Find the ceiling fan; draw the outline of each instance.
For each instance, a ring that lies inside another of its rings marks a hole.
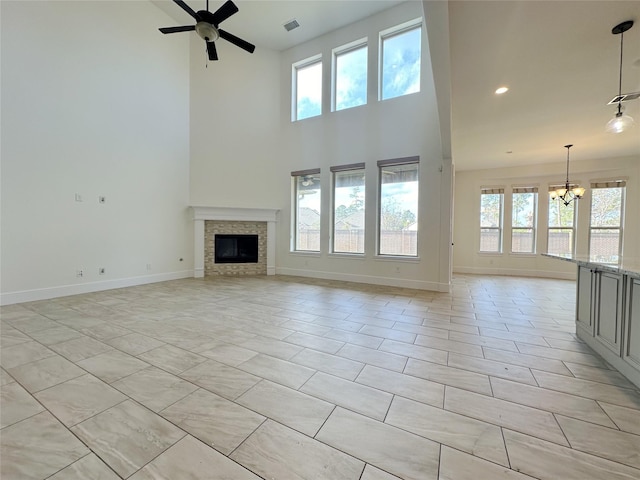
[[[195,25],[169,27],[165,27],[158,29],[164,34],[191,31],[195,31],[206,43],[209,60],[213,61],[218,60],[217,50],[214,42],[220,38],[226,40],[252,54],[255,49],[254,45],[227,32],[218,28],[222,22],[239,11],[238,7],[230,0],[226,1],[219,9],[212,13],[209,10],[209,0],[206,3],[206,10],[195,11],[182,0],[172,0],[197,21]]]

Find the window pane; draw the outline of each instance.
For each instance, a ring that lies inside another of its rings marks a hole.
[[[383,51],[381,100],[388,99],[420,91],[421,32],[421,27],[419,26],[410,30],[383,38],[382,47]]]
[[[591,230],[590,245],[590,260],[592,261],[606,263],[617,263],[619,259],[619,253],[620,237],[621,231],[618,229],[598,229],[594,230]]]
[[[335,111],[366,104],[367,102],[367,46],[365,46],[336,55],[335,102]]]
[[[503,193],[482,193],[480,197],[480,252],[492,252],[499,253],[502,249],[502,217]]]
[[[480,242],[480,252],[501,252],[501,229],[485,229],[481,229]]]
[[[550,228],[548,232],[548,238],[547,253],[564,256],[568,256],[573,253],[574,237],[574,232],[573,228]]]
[[[500,227],[502,210],[502,202],[503,194],[481,194],[481,210],[480,227]]]
[[[306,251],[320,251],[320,225],[321,201],[320,179],[319,175],[296,176],[296,223],[295,250]]]
[[[535,240],[534,230],[527,228],[513,228],[512,231],[512,252],[517,253],[534,253],[535,244],[534,240]]]
[[[299,120],[320,115],[322,111],[322,62],[319,61],[312,64],[296,68],[296,119]]]
[[[573,228],[574,224],[575,207],[576,203],[573,202],[566,206],[558,197],[555,200],[549,199],[549,220],[548,227],[569,227]]]
[[[417,256],[418,210],[418,164],[406,164],[402,165],[380,167],[380,223],[379,242],[381,255],[396,255]]]
[[[621,215],[622,197],[624,188],[593,188],[591,194],[592,194],[591,211],[591,227],[621,227]]]
[[[512,227],[528,227],[533,228],[534,222],[536,193],[514,193],[513,196]]]
[[[334,172],[334,214],[333,251],[341,253],[364,253],[365,192],[364,169],[341,172]]]

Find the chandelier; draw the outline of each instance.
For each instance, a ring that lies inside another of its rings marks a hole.
[[[624,33],[632,27],[634,22],[630,20],[616,25],[612,30],[612,34],[617,35],[619,34],[621,39],[620,48],[619,84],[619,94],[608,103],[613,104],[617,103],[617,111],[612,119],[608,121],[605,127],[606,131],[612,133],[621,133],[634,126],[634,119],[630,116],[624,113],[624,108],[621,103],[626,100],[630,100],[639,97],[638,93],[622,95],[622,76],[623,54],[623,41]]]
[[[585,188],[575,185],[570,185],[569,180],[569,151],[573,144],[563,146],[567,149],[567,168],[566,181],[564,187],[558,188],[550,193],[550,198],[553,200],[560,199],[566,207],[573,201],[582,198],[585,192]]]

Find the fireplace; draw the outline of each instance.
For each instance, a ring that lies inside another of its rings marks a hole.
[[[215,234],[215,245],[214,254],[215,263],[258,263],[258,235],[244,235],[222,234]]]
[[[193,206],[194,234],[194,277],[199,278],[206,276],[227,275],[275,275],[276,218],[278,210],[262,208],[242,208]],[[219,235],[258,235],[258,256],[257,263],[217,263],[215,259],[215,238]]]

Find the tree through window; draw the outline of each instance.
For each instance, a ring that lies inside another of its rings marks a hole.
[[[596,182],[591,184],[591,208],[589,242],[589,254],[591,260],[604,263],[617,263],[620,258],[623,236],[624,202],[626,187],[626,182],[621,180],[606,182]]]
[[[380,202],[379,221],[379,255],[417,256],[418,214],[418,198],[419,184],[418,175],[419,157],[409,157],[409,158],[379,161]]]
[[[365,163],[356,164],[330,168],[333,173],[333,203],[334,207],[333,230],[333,253],[364,253],[365,233]]]

